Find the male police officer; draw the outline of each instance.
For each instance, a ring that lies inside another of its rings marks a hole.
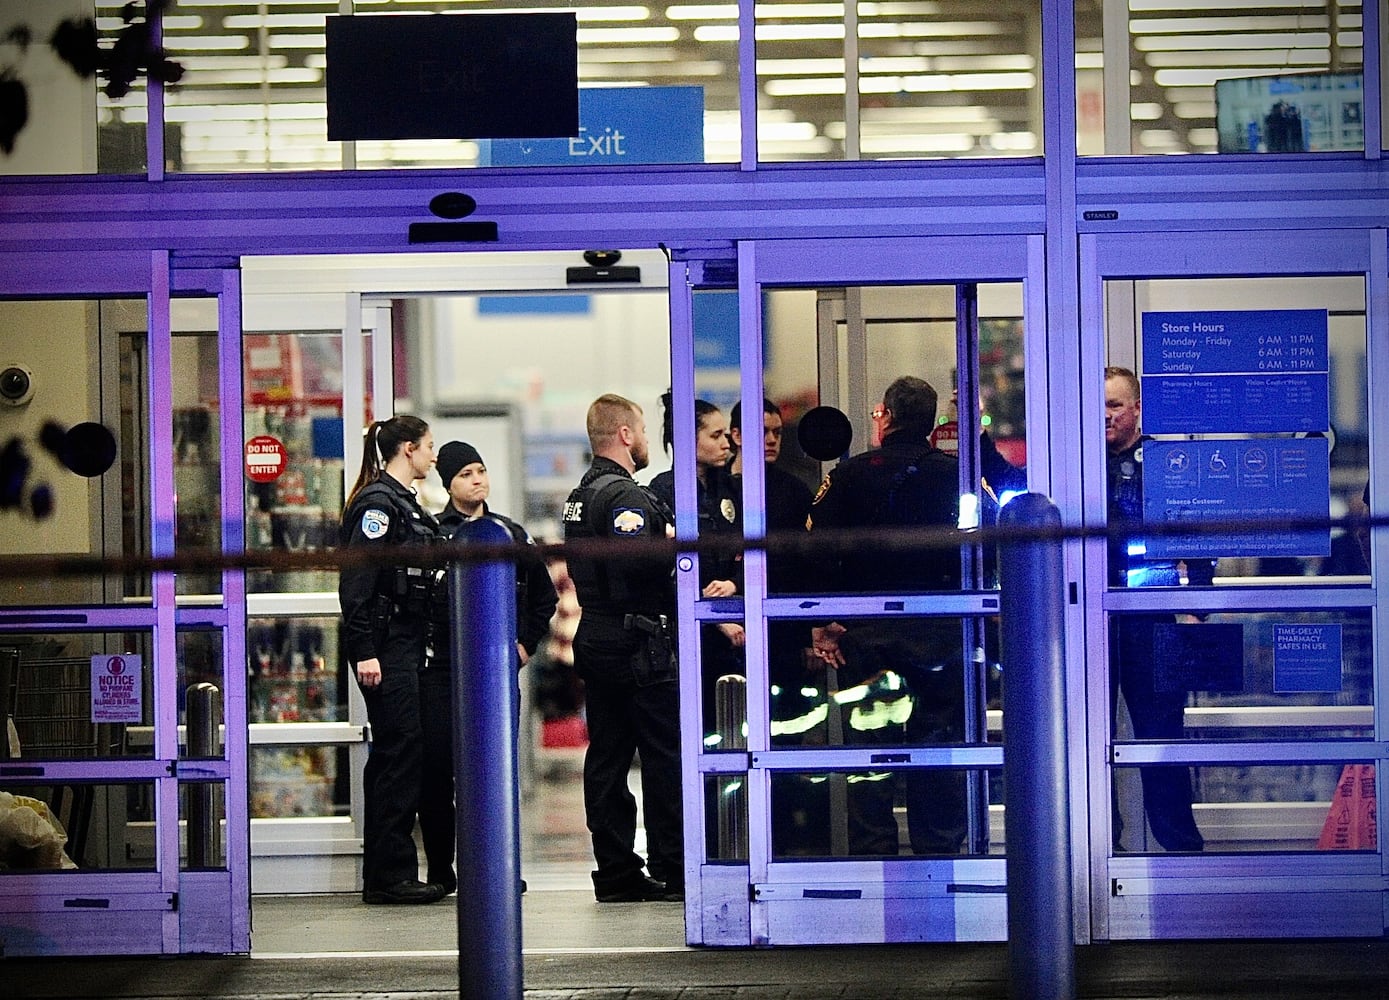
[[[1192,615],[1127,614],[1110,617],[1110,658],[1111,716],[1121,689],[1136,739],[1177,740],[1183,736],[1187,691],[1161,690],[1156,682],[1157,659],[1154,642],[1158,625],[1197,621]],[[1128,368],[1108,367],[1105,372],[1108,514],[1111,525],[1128,525],[1136,531],[1142,519],[1142,457],[1141,408],[1138,377]],[[1150,765],[1140,768],[1145,814],[1155,839],[1167,851],[1197,852],[1203,850],[1204,840],[1194,820],[1190,771],[1187,767]],[[1131,545],[1130,532],[1114,532],[1108,541],[1108,582],[1111,587],[1174,586],[1183,582],[1176,561],[1145,559],[1141,546]],[[1215,567],[1210,559],[1186,559],[1188,584],[1210,585]],[[1113,842],[1119,850],[1123,824],[1116,804],[1113,817]]]
[[[963,673],[961,631],[953,619],[912,619],[875,622],[848,629],[836,622],[814,630],[814,649],[827,663],[840,668],[840,689],[862,684],[867,696],[850,710],[849,729],[855,742],[917,744],[963,740]],[[873,411],[875,442],[882,446],[841,462],[825,479],[811,509],[812,535],[836,528],[956,526],[958,522],[958,461],[929,444],[938,404],[935,389],[919,377],[902,376],[886,388],[881,405]],[[827,589],[896,593],[958,589],[962,577],[957,548],[917,550],[900,546],[859,546],[826,563]],[[909,837],[914,854],[958,854],[967,832],[965,786],[960,772],[913,768],[905,776]],[[890,774],[870,774],[851,785],[849,847],[853,854],[897,855],[899,836],[893,810],[893,782]]]
[[[613,559],[570,558],[569,565],[583,612],[573,646],[576,671],[584,681],[589,743],[584,766],[585,809],[597,867],[592,876],[598,902],[683,899],[683,843],[680,775],[678,690],[672,632],[674,597],[671,559],[620,551],[625,541],[673,535],[673,519],[668,509],[631,477],[648,464],[648,444],[642,408],[624,397],[608,393],[590,404],[586,424],[594,460],[564,506],[566,540],[608,539],[615,543]],[[628,775],[636,752],[640,752],[643,805],[648,847],[648,877],[635,850],[636,803],[627,786]]]

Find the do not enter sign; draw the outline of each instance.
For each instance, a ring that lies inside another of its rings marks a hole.
[[[245,449],[246,474],[253,482],[266,483],[273,482],[281,475],[285,468],[286,458],[283,444],[276,438],[266,435],[259,435],[247,441]]]

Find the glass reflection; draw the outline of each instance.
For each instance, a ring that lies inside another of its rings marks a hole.
[[[957,824],[950,818],[957,799],[952,790],[959,789],[959,815],[963,816],[963,790],[969,780],[977,778],[988,790],[990,832],[985,853],[1003,853],[1003,819],[1001,771],[915,767],[892,771],[776,772],[772,777],[772,858],[779,861],[806,857],[843,858],[956,855],[964,845],[963,818]],[[945,797],[928,793],[946,791]]]

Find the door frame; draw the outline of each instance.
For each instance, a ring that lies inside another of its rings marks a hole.
[[[1089,845],[1092,932],[1096,939],[1191,937],[1382,935],[1386,925],[1385,886],[1389,871],[1384,852],[1202,855],[1116,855],[1110,850],[1109,790],[1116,752],[1111,742],[1107,685],[1095,684],[1089,694],[1089,717],[1101,721],[1085,748],[1093,832]],[[1081,312],[1080,373],[1102,372],[1107,357],[1106,282],[1145,279],[1358,276],[1365,280],[1370,435],[1389,418],[1389,265],[1385,229],[1236,232],[1081,234],[1079,247]],[[1223,610],[1366,609],[1371,616],[1374,656],[1374,738],[1369,740],[1218,742],[1122,746],[1125,762],[1156,761],[1191,764],[1251,764],[1302,761],[1376,763],[1376,789],[1385,788],[1383,763],[1389,759],[1384,672],[1378,668],[1389,618],[1377,581],[1389,559],[1384,531],[1373,533],[1373,576],[1365,586],[1343,583],[1288,587],[1226,588],[1166,597],[1108,590],[1104,536],[1088,537],[1084,543],[1085,646],[1095,663],[1108,663],[1107,612],[1124,608]],[[1083,524],[1104,526],[1107,516],[1102,379],[1081,376]],[[1381,505],[1389,494],[1389,469],[1371,461],[1371,499]]]
[[[763,945],[938,940],[1001,940],[1006,932],[1002,856],[921,860],[773,861],[770,856],[770,774],[779,769],[868,766],[867,749],[819,750],[772,748],[766,701],[750,696],[746,752],[703,752],[700,670],[684,669],[681,681],[688,943],[706,945]],[[763,366],[762,294],[764,287],[798,287],[1015,282],[1023,285],[1024,339],[1030,488],[1045,492],[1050,485],[1048,393],[1044,239],[1040,236],[997,236],[748,241],[735,246],[740,325],[740,393],[744,414],[761,413]],[[767,596],[764,553],[752,547],[744,555],[746,591],[741,608],[731,612],[698,600],[697,563],[682,559],[677,565],[680,649],[697,651],[700,622],[742,616],[747,630],[747,691],[767,692],[765,617],[792,618],[851,612],[884,614],[881,600],[836,596],[806,610],[799,599]],[[694,251],[672,262],[672,385],[675,404],[677,536],[689,542],[697,535],[693,466],[695,363],[692,299],[695,290],[732,284],[726,249],[705,254]],[[704,782],[710,775],[743,776],[748,784],[748,863],[705,862]],[[996,609],[996,593],[963,591],[958,597],[933,596],[916,611],[985,615]],[[976,767],[1001,767],[1003,749],[995,744],[926,751],[933,761]],[[763,532],[764,476],[744,474],[744,528],[751,539]],[[1076,846],[1077,927],[1089,924],[1083,847]],[[1068,706],[1074,731],[1083,731],[1084,688],[1073,684]],[[947,894],[945,885],[974,885],[979,891]],[[1079,754],[1071,763],[1076,787],[1082,787]],[[1072,656],[1070,670],[1083,678],[1083,662]]]

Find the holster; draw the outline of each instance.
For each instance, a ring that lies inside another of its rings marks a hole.
[[[669,618],[664,615],[649,616],[634,614],[625,614],[623,620],[623,626],[625,630],[638,632],[642,640],[631,656],[631,666],[635,683],[640,687],[673,680],[676,676],[676,662]]]

